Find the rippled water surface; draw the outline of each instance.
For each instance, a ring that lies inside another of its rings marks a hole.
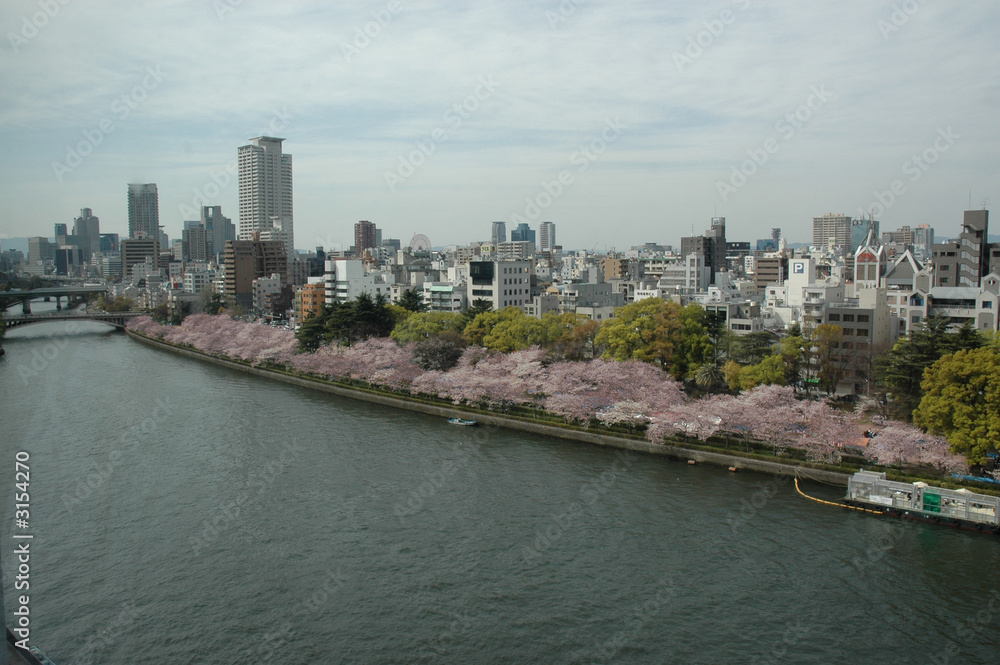
[[[1000,636],[1000,539],[940,527],[878,518],[807,502],[780,480],[504,431],[448,426],[443,420],[346,400],[248,376],[154,350],[98,324],[51,324],[9,331],[0,368],[0,410],[6,489],[2,541],[8,624],[13,619],[14,454],[31,453],[31,638],[58,663],[771,663],[997,663]],[[807,491],[831,499],[841,490],[812,484]]]

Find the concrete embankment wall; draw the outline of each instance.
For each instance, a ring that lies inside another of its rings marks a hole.
[[[795,466],[772,461],[753,459],[722,453],[652,443],[648,441],[615,436],[610,434],[559,427],[525,419],[501,416],[488,412],[475,410],[475,419],[482,424],[558,438],[664,456],[676,459],[756,471],[776,475],[805,477],[832,484],[846,486],[849,475],[827,470]],[[324,381],[257,367],[221,358],[147,337],[130,330],[125,331],[133,339],[163,350],[243,372],[314,390],[322,391],[343,397],[446,418],[470,418],[470,411],[388,395],[343,387]]]

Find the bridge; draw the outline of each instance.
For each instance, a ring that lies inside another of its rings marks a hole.
[[[81,313],[58,312],[51,313],[10,315],[3,316],[3,320],[8,329],[31,324],[58,321],[95,321],[107,323],[119,329],[123,329],[130,319],[149,314],[145,311],[109,312]]]
[[[107,286],[82,286],[78,287],[68,286],[50,287],[26,290],[13,290],[0,293],[0,299],[20,300],[22,305],[22,313],[26,315],[31,314],[30,301],[34,299],[45,298],[56,298],[57,311],[62,311],[62,304],[61,299],[65,297],[69,303],[76,299],[82,300],[89,296],[107,293]]]

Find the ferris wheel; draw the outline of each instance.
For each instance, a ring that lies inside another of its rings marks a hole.
[[[430,251],[431,245],[429,238],[425,235],[421,234],[415,234],[409,244],[409,249],[412,251]]]

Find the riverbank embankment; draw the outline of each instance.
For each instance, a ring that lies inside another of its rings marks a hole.
[[[468,418],[472,413],[481,425],[497,427],[590,444],[667,457],[683,461],[690,461],[790,477],[804,477],[839,486],[846,486],[850,474],[724,453],[677,446],[656,444],[640,439],[570,427],[564,427],[538,422],[527,418],[507,416],[469,407],[448,406],[373,390],[342,386],[326,380],[268,368],[252,366],[248,363],[222,358],[148,337],[126,328],[126,332],[132,339],[159,349],[249,374],[313,390],[393,408],[447,418]]]

